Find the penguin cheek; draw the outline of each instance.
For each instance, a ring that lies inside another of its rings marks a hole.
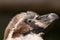
[[[35,19],[34,24],[38,26],[36,27],[44,28],[46,26],[43,22],[36,20]]]

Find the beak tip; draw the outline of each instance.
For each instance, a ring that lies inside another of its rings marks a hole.
[[[50,16],[54,18],[54,19],[58,19],[60,17],[58,15],[54,13],[50,13]]]

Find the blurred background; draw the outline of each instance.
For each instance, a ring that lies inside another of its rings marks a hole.
[[[0,0],[0,40],[3,40],[3,37],[5,29],[8,24],[12,18],[13,17],[17,14],[21,13],[20,12],[33,11],[39,14],[40,15],[46,14],[49,13],[56,13],[59,17],[59,19],[54,21],[48,28],[46,28],[45,32],[44,30],[45,34],[44,37],[43,35],[44,40],[60,40],[60,1],[58,0],[7,0],[3,1],[5,0]]]

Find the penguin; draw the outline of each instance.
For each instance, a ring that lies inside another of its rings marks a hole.
[[[45,34],[44,33],[43,31],[55,20],[58,19],[58,15],[54,13],[44,14],[46,15],[40,15],[35,12],[31,11],[26,11],[28,12],[21,12],[21,13],[14,16],[7,26],[4,33],[4,39],[2,40],[44,40],[41,35]]]

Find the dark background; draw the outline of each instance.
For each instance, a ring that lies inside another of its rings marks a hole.
[[[22,0],[16,1],[17,0],[13,1],[15,0],[8,1],[4,0],[6,1],[0,1],[0,40],[4,39],[3,38],[4,32],[6,27],[12,18],[12,17],[21,12],[32,11],[33,11],[41,15],[49,13],[56,13],[59,17],[59,19],[54,21],[47,29],[46,27],[46,30],[44,31],[45,33],[44,37],[43,35],[44,40],[60,40],[60,1],[58,0],[59,1],[53,0],[37,0],[39,1],[35,0],[24,0],[26,1]]]

